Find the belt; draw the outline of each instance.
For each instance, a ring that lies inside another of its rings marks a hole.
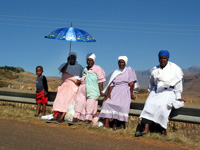
[[[168,88],[163,88],[165,89],[169,89],[170,88],[173,89],[174,89],[174,86],[171,86]]]
[[[174,86],[169,86],[169,88],[163,88],[166,90],[170,88],[173,89],[174,89]],[[157,91],[157,85],[155,85],[154,88],[155,91]]]

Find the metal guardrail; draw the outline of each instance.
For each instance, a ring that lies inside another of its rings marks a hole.
[[[182,107],[184,108],[177,109],[173,109],[170,115],[170,120],[174,121],[183,122],[189,123],[200,124],[200,108],[192,108]],[[35,97],[36,99],[36,94],[32,93],[10,92],[12,91],[0,91],[0,100],[3,101],[15,102],[19,103],[36,104]],[[142,111],[144,104],[142,103],[132,102],[130,108],[129,115],[132,116],[139,116]],[[57,93],[55,92],[49,92],[48,97],[49,97],[48,106],[52,106]],[[103,101],[103,97],[100,97],[99,101],[98,102],[98,112],[99,110],[100,112]]]

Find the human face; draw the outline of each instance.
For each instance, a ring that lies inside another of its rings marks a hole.
[[[36,70],[36,74],[39,78],[42,74],[43,72],[43,70],[41,67],[37,67]]]
[[[126,65],[124,60],[120,59],[118,62],[118,65],[120,69],[124,69]]]
[[[92,58],[88,58],[87,61],[88,68],[91,68],[94,64],[94,60]]]
[[[161,68],[163,68],[167,65],[168,61],[168,58],[167,57],[163,55],[164,56],[160,56],[159,59],[160,64]]]
[[[75,65],[76,60],[76,56],[74,55],[70,55],[68,58],[68,63],[69,61],[70,65]]]

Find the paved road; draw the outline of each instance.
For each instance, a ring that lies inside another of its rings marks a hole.
[[[84,129],[78,129],[62,125],[50,124],[46,124],[42,122],[26,120],[26,121],[21,120],[9,119],[4,119],[0,118],[0,150],[37,150],[35,149],[44,150],[86,150],[162,150],[183,150],[183,148],[179,148],[172,145],[164,144],[155,145],[155,143],[149,142],[142,142],[147,139],[141,138],[128,138],[118,137],[110,135],[106,135],[92,131],[88,131]]]

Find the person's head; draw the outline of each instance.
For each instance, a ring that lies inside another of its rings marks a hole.
[[[77,57],[77,54],[75,52],[71,52],[68,57],[67,59],[70,65],[75,65]]]
[[[42,75],[43,71],[43,67],[41,66],[37,66],[36,69],[36,74],[38,77]]]
[[[90,68],[94,65],[96,57],[94,53],[89,53],[86,57],[86,62],[88,66],[88,68]]]
[[[167,50],[161,50],[158,54],[159,61],[161,68],[163,68],[167,65],[170,54],[169,53]]]
[[[127,64],[128,60],[127,56],[119,56],[118,59],[118,63],[119,69],[124,69]]]

